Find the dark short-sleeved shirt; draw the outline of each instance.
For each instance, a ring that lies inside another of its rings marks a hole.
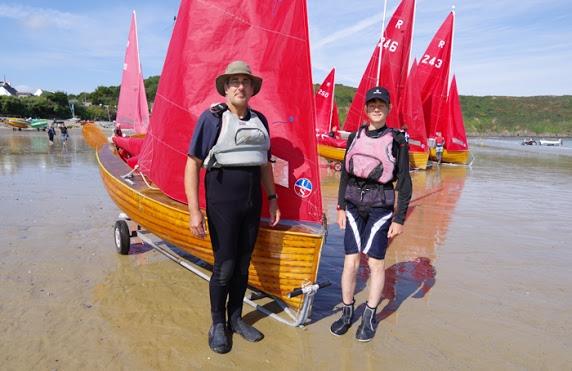
[[[201,160],[204,160],[213,146],[215,145],[219,135],[222,123],[222,112],[216,113],[207,108],[200,116],[194,130],[192,139],[189,147],[188,154]],[[270,134],[268,122],[265,116],[259,112],[254,110],[248,109],[244,121],[250,120],[251,116],[251,111],[255,112],[262,122],[270,136]],[[270,161],[271,155],[270,149],[268,152],[268,158]]]

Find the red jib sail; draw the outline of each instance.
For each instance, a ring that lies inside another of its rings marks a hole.
[[[149,129],[139,160],[143,172],[169,196],[181,202],[186,202],[183,183],[183,174],[189,144],[198,116],[212,104],[225,100],[215,91],[215,78],[224,71],[228,63],[234,60],[243,60],[250,64],[253,72],[264,79],[261,92],[251,100],[251,107],[260,111],[269,119],[272,153],[277,159],[273,165],[283,219],[322,222],[322,208],[315,128],[315,112],[310,61],[308,26],[306,1],[202,0],[182,0],[161,76]],[[200,205],[204,207],[204,188],[201,180]]]
[[[428,137],[434,137],[440,116],[439,109],[442,100],[446,98],[451,58],[454,21],[454,12],[450,12],[430,43],[419,62],[418,72],[418,76],[423,104]]]
[[[332,129],[332,123],[334,108],[334,96],[335,68],[332,69],[323,82],[316,93],[315,97],[316,113],[316,134],[328,134]]]
[[[423,110],[417,77],[417,62],[415,59],[408,77],[406,86],[401,103],[399,107],[400,120],[404,129],[406,127],[409,134],[409,150],[412,152],[427,152],[427,138]]]
[[[363,108],[365,103],[365,92],[378,84],[377,79],[378,74],[379,46],[383,45],[379,85],[386,87],[390,93],[393,109],[387,121],[388,125],[394,127],[399,127],[398,116],[399,99],[405,86],[409,61],[414,22],[415,0],[403,0],[396,9],[388,23],[384,32],[382,41],[376,45],[367,67],[363,75],[349,110],[344,126],[344,131],[355,131],[367,119]]]
[[[136,14],[134,10],[131,19],[130,29],[123,68],[123,71],[117,110],[116,123],[120,124],[122,128],[133,128],[138,133],[146,133],[149,122],[149,114],[148,107],[139,55],[136,21]]]
[[[334,133],[338,132],[340,128],[339,125],[339,110],[336,102],[334,98],[332,117],[331,129]]]
[[[464,123],[456,81],[456,77],[453,75],[448,100],[448,119],[447,121],[448,125],[443,130],[443,135],[446,141],[445,148],[449,151],[465,151],[469,149],[468,143],[465,130]]]

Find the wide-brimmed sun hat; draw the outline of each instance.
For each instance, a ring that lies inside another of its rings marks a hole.
[[[252,74],[250,66],[244,61],[237,60],[229,63],[225,70],[224,74],[219,75],[216,79],[216,88],[220,95],[225,96],[224,84],[231,76],[240,74],[249,76],[252,80],[253,92],[253,96],[257,94],[260,91],[262,83],[262,78],[259,77]]]

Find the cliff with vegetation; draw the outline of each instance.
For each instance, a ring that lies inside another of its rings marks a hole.
[[[572,136],[572,96],[547,96],[525,97],[490,96],[460,96],[467,135],[519,135],[523,136],[536,135]],[[0,116],[40,117],[47,118],[71,118],[70,104],[73,104],[77,116],[83,119],[105,120],[114,118],[119,92],[119,86],[100,86],[94,92],[75,95],[67,95],[61,92],[49,93],[40,97],[0,97]],[[336,84],[336,101],[340,111],[340,123],[344,121],[357,88]],[[157,90],[159,76],[152,76],[145,80],[145,87],[149,103],[152,104]]]

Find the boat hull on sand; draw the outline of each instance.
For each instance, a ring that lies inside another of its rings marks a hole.
[[[288,293],[308,282],[316,283],[321,250],[325,239],[325,229],[322,224],[298,223],[292,226],[285,222],[273,228],[268,227],[262,222],[249,270],[249,285],[286,303],[290,308],[298,310],[303,302],[303,296],[289,298]],[[134,177],[132,185],[125,182],[121,176],[132,171],[107,144],[96,152],[101,177],[105,187],[114,203],[136,223],[141,227],[180,249],[210,264],[214,261],[209,236],[203,239],[193,236],[188,229],[189,217],[187,206],[168,197],[160,191],[148,187],[140,176]]]

